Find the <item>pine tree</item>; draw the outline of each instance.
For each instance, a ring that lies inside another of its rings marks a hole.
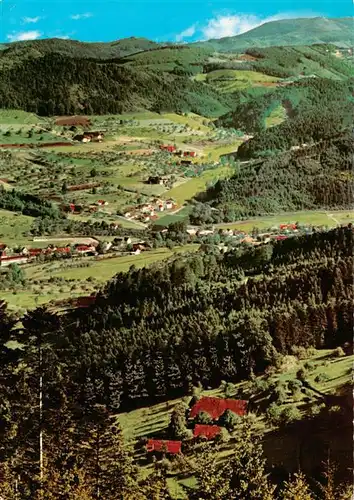
[[[166,476],[160,468],[155,465],[154,472],[149,475],[143,482],[139,484],[139,490],[140,494],[142,494],[144,499],[153,500],[172,500],[167,483]]]
[[[312,500],[313,498],[310,492],[309,487],[307,483],[306,478],[303,473],[299,472],[294,475],[293,479],[285,483],[281,496],[281,500]]]
[[[240,430],[237,436],[235,446],[235,452],[229,463],[230,471],[230,487],[233,496],[229,498],[246,498],[250,500],[263,500],[266,495],[271,496],[274,487],[270,485],[265,469],[266,462],[263,456],[263,452],[260,437],[246,419],[240,427]]]
[[[210,450],[207,443],[199,453],[198,451],[197,468],[195,474],[194,474],[197,480],[197,487],[195,491],[190,494],[190,500],[230,500],[234,498],[230,487],[230,471],[227,466],[221,467],[218,463],[217,450]]]
[[[187,406],[183,403],[177,404],[172,412],[169,427],[169,434],[174,438],[182,438],[185,433],[187,428],[186,417]]]
[[[83,465],[91,480],[94,491],[94,497],[101,499],[121,500],[130,492],[136,488],[136,470],[133,464],[131,456],[124,444],[121,428],[119,426],[109,414],[105,407],[97,405],[95,419],[90,421],[88,425],[87,439],[81,445]]]

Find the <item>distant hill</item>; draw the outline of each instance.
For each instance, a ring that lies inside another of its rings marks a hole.
[[[138,38],[133,37],[111,42],[82,42],[74,40],[69,40],[57,38],[29,41],[24,41],[0,45],[0,49],[4,51],[1,56],[16,59],[28,56],[35,57],[39,57],[49,53],[56,53],[64,56],[73,57],[99,59],[106,59],[123,57],[132,54],[153,49],[164,46],[169,44],[159,44],[144,38]]]
[[[349,40],[349,27],[351,19],[330,19],[316,18],[279,21],[268,23],[241,36],[198,44],[159,44],[143,38],[130,38],[107,43],[90,43],[59,39],[48,39],[0,45],[0,108],[20,109],[42,115],[81,114],[111,114],[139,110],[192,112],[211,117],[219,117],[239,108],[239,104],[267,93],[275,93],[279,85],[290,85],[291,81],[311,77],[343,81],[354,76],[354,68],[351,57],[345,48],[337,55],[335,44],[342,35],[342,41]],[[247,40],[252,47],[246,48],[240,53],[238,39]],[[286,45],[292,41],[296,46],[264,47],[270,44]],[[306,39],[311,43],[316,41],[317,45],[305,46]],[[331,40],[332,44],[318,43]]]
[[[328,18],[319,17],[315,18],[286,19],[269,22],[240,35],[201,42],[197,44],[204,46],[219,52],[233,52],[242,51],[250,47],[262,47],[296,45],[309,45],[323,43],[330,43],[345,48],[349,48],[353,46],[353,32],[354,26],[353,17],[345,18]]]

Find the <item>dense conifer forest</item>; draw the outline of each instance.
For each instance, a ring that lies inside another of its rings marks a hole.
[[[39,484],[48,493],[54,491],[52,498],[72,480],[72,488],[83,488],[74,498],[91,498],[85,488],[89,488],[94,498],[120,499],[135,498],[149,499],[154,475],[141,484],[129,449],[124,446],[121,428],[110,416],[117,412],[188,393],[193,385],[217,387],[222,380],[232,382],[247,379],[278,363],[281,357],[296,348],[331,348],[352,342],[353,260],[353,229],[345,227],[220,256],[214,252],[180,257],[164,264],[118,274],[100,293],[95,304],[87,309],[59,315],[40,307],[21,318],[21,324],[1,305],[1,431],[0,463],[5,486],[17,473],[17,495],[6,498],[40,498]],[[220,473],[224,480],[219,486],[225,493],[217,498],[244,498],[250,488],[261,492],[249,498],[264,499],[264,487],[270,488],[269,498],[275,498],[274,488],[267,479],[261,447],[241,448],[256,441],[247,419],[240,428],[240,440],[235,443],[235,469],[210,469],[213,458],[207,450],[200,457],[197,474],[200,495]],[[46,470],[53,472],[40,482],[38,476],[38,433],[40,428],[44,434],[46,445]],[[236,464],[243,452],[251,468],[236,487]],[[43,419],[38,421],[38,377],[43,377],[45,388],[43,395]],[[163,471],[157,468],[158,483],[167,494],[156,498],[169,498]],[[254,479],[254,460],[259,461],[260,478]],[[296,498],[283,495],[285,482],[276,498]]]
[[[240,146],[237,156],[257,154],[260,158],[250,163],[239,163],[234,174],[230,179],[220,180],[205,193],[200,194],[199,199],[208,203],[196,206],[191,214],[191,220],[196,223],[203,221],[207,223],[218,222],[222,220],[232,221],[240,218],[284,211],[326,208],[324,209],[351,208],[353,188],[352,169],[353,145],[351,129],[335,135],[329,139],[317,137],[318,143],[313,144],[313,138],[302,148],[282,153],[274,148],[281,143],[291,142],[294,137],[289,131],[289,135],[281,134],[279,129],[291,128],[293,121],[271,129]],[[312,121],[305,123],[297,131],[303,135],[301,140],[306,140],[308,127],[317,122],[312,114]],[[335,123],[334,119],[322,123],[324,129],[332,129]],[[313,131],[321,133],[320,128],[314,126]],[[217,211],[210,211],[211,207],[217,208]]]

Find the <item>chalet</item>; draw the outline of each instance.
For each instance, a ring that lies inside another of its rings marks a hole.
[[[28,251],[27,255],[29,255],[31,257],[37,257],[42,254],[44,253],[44,249],[38,248],[29,248]]]
[[[12,264],[23,264],[27,263],[29,259],[28,256],[20,255],[16,256],[13,256],[9,257],[5,256],[0,258],[0,266],[2,267],[6,267],[11,265]]]
[[[167,179],[159,176],[150,176],[147,181],[148,184],[163,185],[164,185],[167,183]]]
[[[297,229],[297,225],[295,224],[282,224],[278,227],[280,227],[280,230],[295,230]]]
[[[87,137],[92,141],[96,141],[100,142],[103,140],[104,136],[104,135],[103,131],[86,131],[85,133],[84,131],[84,136]]]
[[[247,401],[242,400],[226,399],[219,398],[215,397],[203,397],[198,400],[192,408],[190,412],[189,418],[193,419],[201,412],[208,413],[213,420],[217,420],[227,409],[233,412],[238,415],[243,416],[246,414],[247,406]]]
[[[69,246],[65,246],[67,247],[58,247],[54,249],[55,253],[63,254],[67,254],[71,253],[71,247]]]
[[[165,211],[164,210],[164,205],[162,204],[161,203],[158,207],[158,211],[161,212]]]
[[[143,251],[149,250],[151,247],[148,243],[144,242],[137,242],[139,243],[134,243],[132,246],[133,251],[140,250],[140,252]]]
[[[77,135],[73,137],[74,142],[75,141],[78,141],[83,143],[87,143],[91,141],[91,137],[85,134],[77,134]]]
[[[181,453],[181,448],[182,442],[180,441],[161,440],[149,439],[147,444],[146,447],[147,452],[153,452],[155,451],[168,453],[173,454],[177,454]]]
[[[166,201],[166,205],[165,205],[167,210],[169,210],[173,208],[174,206],[174,205],[173,201],[169,200]]]
[[[97,203],[98,206],[104,206],[108,205],[108,202],[104,200],[98,200]]]
[[[289,238],[285,235],[279,235],[275,236],[275,238],[277,241],[281,241],[286,239]]]
[[[96,252],[96,250],[94,246],[92,245],[78,245],[75,247],[75,251],[80,254],[95,254]]]
[[[188,229],[186,230],[187,234],[190,234],[188,235],[192,236],[196,235],[197,231],[196,229]]]
[[[160,150],[169,151],[167,152],[174,153],[176,151],[176,147],[172,145],[161,145],[160,148]]]
[[[212,439],[216,437],[221,431],[221,427],[216,425],[206,425],[196,424],[193,431],[193,435],[194,437],[198,437],[200,436],[205,437],[208,439]]]
[[[188,157],[195,158],[197,155],[198,154],[194,151],[185,151],[183,154],[184,157]]]

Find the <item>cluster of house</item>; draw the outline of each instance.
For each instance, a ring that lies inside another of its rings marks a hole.
[[[268,232],[260,233],[256,235],[251,235],[247,232],[236,229],[206,229],[188,228],[186,232],[191,236],[203,237],[204,236],[210,236],[216,234],[226,237],[231,237],[240,244],[242,243],[256,245],[260,245],[263,243],[268,243],[272,241],[280,241],[286,239],[292,235],[298,234],[300,231],[296,224],[281,224],[279,227],[277,226],[271,228]],[[167,229],[164,229],[160,232],[167,232]]]
[[[179,157],[184,157],[195,158],[197,157],[197,153],[194,151],[187,151],[177,150],[177,148],[175,146],[171,145],[161,145],[160,148],[160,150],[166,151]]]
[[[14,264],[25,264],[34,260],[40,256],[57,255],[96,255],[96,247],[99,243],[95,241],[95,244],[88,245],[78,244],[72,246],[68,245],[64,247],[49,246],[46,248],[30,248],[24,247],[19,249],[16,253],[5,244],[0,244],[0,266],[5,267]]]
[[[73,139],[74,141],[78,141],[83,143],[94,142],[102,142],[102,141],[104,137],[104,132],[102,131],[88,131],[81,134],[74,135]]]
[[[229,410],[239,416],[244,416],[247,411],[247,400],[224,399],[215,397],[201,397],[194,405],[191,409],[188,418],[190,426],[193,427],[193,434],[194,438],[203,437],[207,439],[213,439],[221,433],[222,427],[215,424],[226,411]],[[182,452],[182,441],[168,440],[149,439],[146,446],[146,452],[160,452],[172,454],[177,454]],[[194,422],[196,418],[201,412],[208,414],[213,423],[209,425],[201,424],[197,424]]]
[[[46,248],[28,248],[24,247],[18,250],[16,253],[5,244],[0,244],[0,267],[10,266],[12,264],[26,264],[32,262],[41,256],[58,255],[66,255],[74,257],[81,256],[97,256],[99,253],[104,254],[110,252],[128,252],[132,255],[138,255],[142,252],[147,251],[151,249],[151,245],[145,241],[135,242],[133,244],[131,237],[127,236],[123,237],[117,237],[111,242],[99,242],[95,240],[90,244],[80,244],[68,245],[64,247],[50,246]],[[100,248],[98,249],[99,244]]]
[[[145,223],[149,222],[154,221],[158,218],[157,214],[162,212],[174,209],[177,207],[176,203],[172,199],[166,200],[162,200],[158,198],[155,198],[149,203],[138,205],[128,210],[124,213],[124,217],[131,220],[138,220]]]
[[[103,200],[99,200],[96,202],[91,204],[87,207],[86,207],[82,204],[71,203],[67,204],[61,204],[60,207],[63,211],[74,214],[79,214],[86,210],[90,212],[96,212],[101,208],[108,205],[109,204],[107,201]]]

